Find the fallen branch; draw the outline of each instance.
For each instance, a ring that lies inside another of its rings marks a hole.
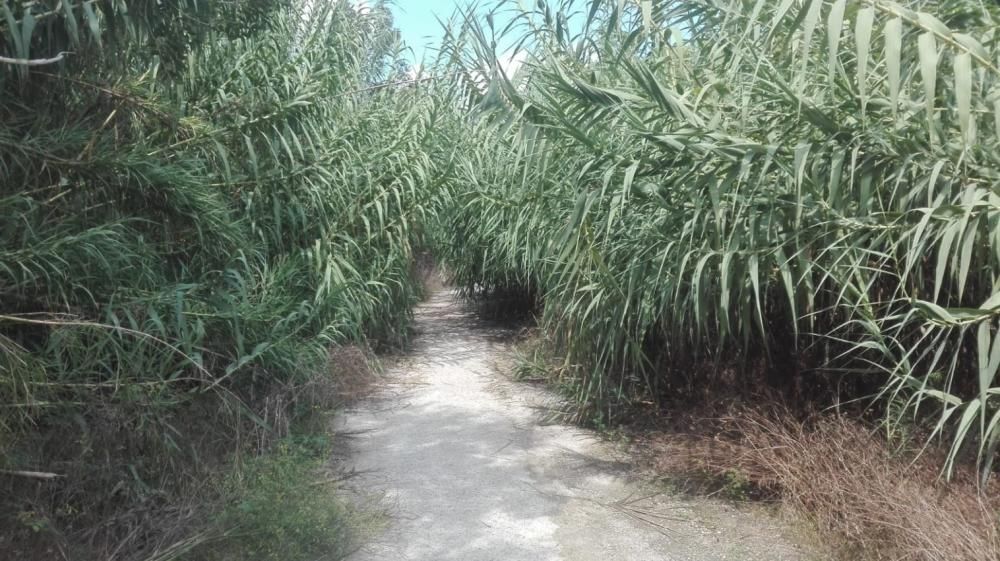
[[[46,472],[11,470],[0,470],[0,474],[14,476],[32,478],[36,479],[49,480],[64,477],[64,475],[54,473]]]
[[[55,57],[40,59],[30,59],[12,58],[0,56],[0,63],[25,66],[41,66],[51,64],[62,61],[69,52],[59,52]]]

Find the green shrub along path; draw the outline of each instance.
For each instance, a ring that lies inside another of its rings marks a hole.
[[[588,2],[576,12],[541,3],[512,30],[529,51],[523,71],[508,77],[490,55],[491,21],[471,20],[466,41],[447,45],[474,81],[481,75],[496,76],[475,98],[481,118],[495,125],[468,129],[469,141],[490,149],[471,152],[456,169],[461,189],[452,191],[440,248],[461,284],[540,298],[544,305],[541,321],[586,419],[608,422],[637,401],[651,399],[661,406],[684,396],[775,391],[798,403],[814,400],[820,406],[860,399],[882,414],[888,434],[908,433],[915,423],[949,448],[946,473],[958,458],[974,462],[987,479],[1000,442],[1000,330],[1000,194],[997,179],[1000,120],[997,3],[957,0],[898,3],[880,0],[755,2],[697,0],[678,2]]]
[[[0,90],[0,324],[0,469],[2,534],[27,545],[16,557],[72,555],[75,559],[144,558],[195,541],[242,543],[243,522],[192,508],[191,501],[223,509],[244,476],[236,473],[232,487],[215,474],[228,463],[236,470],[284,436],[313,405],[312,394],[337,368],[328,366],[328,348],[347,343],[395,344],[404,338],[411,307],[422,292],[412,265],[435,192],[426,133],[434,127],[436,99],[417,90],[373,90],[371,86],[402,78],[387,10],[360,13],[344,2],[250,1],[87,1],[4,2],[0,10]],[[42,480],[21,472],[55,474]]]
[[[434,254],[464,294],[531,311],[537,319],[536,368],[568,396],[574,420],[600,427],[726,401],[783,404],[796,415],[835,410],[878,431],[889,455],[925,454],[940,466],[942,490],[960,484],[995,505],[1000,419],[1000,5],[979,0],[557,0],[487,2],[454,14],[433,59],[417,70],[404,61],[390,11],[383,2],[280,0],[4,0],[0,5],[0,535],[0,552],[25,558],[119,559],[234,558],[261,524],[275,527],[274,544],[292,535],[350,535],[347,509],[324,513],[303,489],[321,467],[322,416],[368,371],[367,351],[404,346],[423,290],[419,256]],[[273,525],[256,505],[263,496],[299,497]],[[296,557],[340,556],[312,537]],[[316,469],[290,469],[298,457]]]

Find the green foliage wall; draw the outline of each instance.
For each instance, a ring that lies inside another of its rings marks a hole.
[[[978,457],[986,475],[1000,443],[1000,331],[1000,251],[998,11],[994,4],[960,0],[897,3],[879,0],[717,0],[542,2],[503,30],[472,18],[456,26],[448,50],[480,117],[469,141],[483,146],[457,168],[467,190],[453,193],[443,247],[458,280],[471,287],[521,287],[542,293],[544,330],[565,359],[562,371],[591,418],[616,416],[624,404],[702,396],[711,400],[736,390],[755,395],[776,389],[794,400],[877,402],[891,429],[916,421],[952,445],[950,457]],[[510,76],[490,48],[504,35],[528,53],[522,70]]]
[[[435,99],[417,89],[371,88],[372,82],[391,79],[397,41],[384,7],[361,13],[345,2],[97,1],[3,2],[0,23],[0,176],[0,468],[75,472],[59,500],[78,509],[90,499],[80,480],[116,493],[86,507],[97,520],[124,505],[158,496],[197,462],[198,447],[239,427],[236,417],[257,419],[252,400],[270,386],[299,383],[324,374],[328,345],[352,342],[401,340],[420,289],[411,269],[434,186],[421,140],[432,123]],[[220,427],[209,436],[190,417],[195,400]]]

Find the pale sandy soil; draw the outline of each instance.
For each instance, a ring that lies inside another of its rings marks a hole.
[[[741,509],[722,502],[687,499],[670,495],[638,475],[627,453],[581,428],[541,423],[539,411],[554,398],[541,388],[510,381],[495,365],[508,350],[508,333],[478,321],[450,291],[440,291],[416,311],[417,334],[412,351],[389,370],[374,395],[339,415],[336,430],[344,447],[340,468],[360,473],[348,481],[352,492],[387,509],[385,526],[350,561],[627,561],[811,561],[820,558],[794,543],[796,534],[786,524],[761,509]]]

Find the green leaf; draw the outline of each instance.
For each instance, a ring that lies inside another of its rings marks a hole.
[[[971,427],[973,422],[977,417],[981,411],[985,414],[984,402],[978,399],[976,399],[965,405],[965,410],[958,424],[954,435],[952,438],[952,443],[950,451],[946,460],[946,477],[950,478],[953,472],[955,459],[962,446],[966,441],[966,436]]]
[[[804,75],[807,70],[809,62],[809,53],[811,46],[813,34],[821,16],[822,0],[809,0],[809,7],[804,22],[803,36],[800,54],[801,60],[800,67],[801,65],[800,74]],[[804,86],[806,81],[803,75],[799,82],[800,86],[799,92]]]
[[[978,457],[981,465],[981,470],[980,483],[985,486],[992,475],[992,468],[996,458],[998,447],[1000,447],[1000,409],[998,409],[987,426],[981,439],[980,448]]]
[[[980,322],[985,320],[991,317],[991,313],[977,308],[944,308],[934,303],[920,300],[914,300],[913,303],[917,309],[921,316],[934,323],[945,326],[960,326]]]
[[[24,51],[21,57],[25,59],[31,59],[31,54],[30,49],[33,31],[35,27],[36,21],[30,10],[26,11],[22,19],[20,32],[21,36],[21,41]]]
[[[924,86],[925,98],[925,107],[927,114],[928,124],[933,138],[933,125],[937,74],[938,54],[936,40],[933,33],[926,32],[921,34],[918,40],[918,47],[921,75]]]
[[[248,135],[244,135],[244,141],[247,151],[247,155],[250,161],[252,171],[252,175],[255,179],[259,178],[258,158],[251,139]]]
[[[586,21],[584,28],[589,29],[600,9],[603,4],[603,0],[591,0],[591,4]]]
[[[948,262],[951,256],[951,249],[958,232],[959,224],[951,224],[946,230],[938,247],[937,262],[935,270],[935,274],[934,297],[936,301],[939,298],[948,268]]]
[[[980,309],[992,311],[1000,311],[1000,292],[996,292],[985,301],[980,307]]]
[[[874,17],[874,8],[870,7],[866,7],[859,10],[857,17],[855,35],[857,51],[857,78],[859,93],[861,100],[861,114],[864,116],[868,100],[867,95],[868,66],[872,32]]]
[[[957,42],[969,52],[983,63],[989,63],[992,57],[983,45],[977,40],[968,34],[962,33],[954,33],[952,37]]]
[[[65,27],[70,38],[71,45],[78,48],[80,44],[78,26],[77,20],[73,10],[73,4],[72,0],[65,0],[62,2],[63,16],[65,23]]]
[[[92,38],[99,47],[102,47],[101,27],[98,17],[93,8],[91,2],[86,2],[86,1],[81,4],[83,8],[85,18],[87,22]]]
[[[971,55],[967,53],[960,53],[954,57],[955,90],[957,109],[959,117],[959,123],[963,141],[968,147],[975,143],[975,128],[971,113],[971,104],[973,84],[973,77],[971,65]]]
[[[794,0],[782,0],[782,2],[774,13],[774,14],[769,26],[769,37],[773,37],[778,29],[778,25],[785,16],[793,4]]]
[[[927,319],[946,324],[957,324],[956,318],[944,308],[932,302],[917,300],[914,303]]]
[[[890,93],[890,102],[894,119],[896,118],[899,104],[901,47],[902,43],[901,19],[897,17],[890,20],[886,23],[884,31],[885,51],[887,75]]]
[[[832,6],[827,22],[828,43],[829,65],[829,77],[831,82],[833,82],[838,60],[839,44],[842,36],[844,15],[846,4],[846,0],[835,0]]]
[[[994,129],[996,132],[1000,132],[1000,98],[994,102],[993,106],[994,118]]]
[[[1000,330],[997,331],[996,338],[991,337],[992,331],[992,321],[982,321],[979,325],[977,331],[977,356],[980,400],[986,404],[987,394],[993,385],[1000,363]]]
[[[935,16],[929,13],[923,12],[917,12],[918,23],[923,27],[943,38],[951,38],[951,32],[949,28]]]
[[[232,182],[232,176],[229,163],[228,152],[223,144],[214,139],[213,141],[217,153],[223,164],[224,176],[227,182]]]
[[[7,29],[12,31],[6,34],[18,58],[27,58],[24,45],[22,39],[22,34],[17,32],[18,27],[13,12],[11,11],[7,1],[3,1],[2,7]]]
[[[959,301],[963,298],[968,278],[968,274],[972,265],[972,256],[978,234],[978,219],[973,219],[973,207],[970,201],[975,194],[974,190],[970,188],[966,192],[966,197],[967,209],[965,215],[960,223],[964,229],[962,238],[960,242],[960,249],[958,257],[959,261],[959,268],[957,282],[958,283],[957,290]]]

